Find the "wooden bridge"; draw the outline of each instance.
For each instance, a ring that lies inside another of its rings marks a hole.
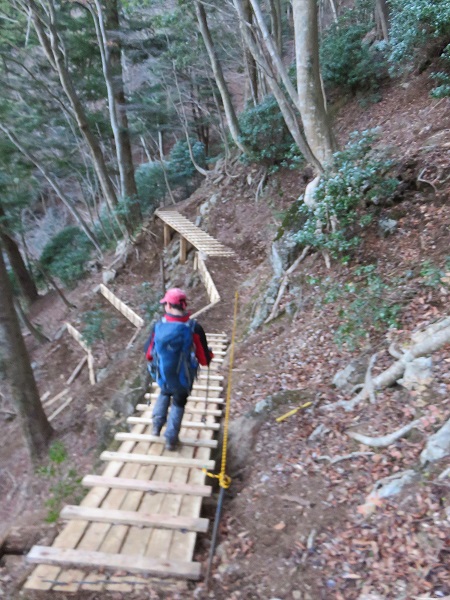
[[[197,534],[208,532],[209,520],[201,517],[202,499],[211,495],[212,488],[207,483],[203,468],[214,469],[212,454],[217,447],[216,435],[224,403],[220,370],[226,351],[227,341],[226,334],[206,334],[215,355],[208,374],[203,368],[188,400],[180,434],[180,447],[174,452],[164,450],[165,437],[152,436],[152,407],[146,404],[137,404],[136,415],[128,417],[130,431],[117,433],[115,438],[120,445],[116,449],[103,452],[100,458],[107,464],[101,475],[86,475],[81,483],[90,490],[78,506],[65,506],[60,516],[67,523],[50,547],[34,546],[27,556],[28,561],[38,564],[24,585],[24,589],[71,592],[82,590],[127,592],[141,591],[152,587],[181,590],[188,579],[195,580],[201,578],[201,565],[193,560]],[[157,215],[203,253],[216,256],[231,256],[232,252],[196,227],[175,211],[159,211]],[[202,276],[212,305],[220,301],[220,297],[203,263]],[[159,389],[154,385],[146,397],[149,403],[156,399]]]
[[[164,245],[167,246],[171,240],[171,230],[178,232],[180,236],[180,262],[185,263],[189,243],[200,252],[206,256],[217,257],[230,257],[235,255],[234,251],[223,245],[214,238],[202,230],[175,210],[161,209],[154,213],[164,222]]]

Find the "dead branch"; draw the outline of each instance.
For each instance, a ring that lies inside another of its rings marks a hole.
[[[257,188],[255,196],[255,202],[258,203],[260,194],[261,194],[262,190],[267,179],[267,168],[265,168],[261,179],[257,187]]]
[[[422,419],[418,419],[389,434],[377,437],[372,437],[355,432],[346,432],[347,435],[353,439],[362,443],[367,446],[378,447],[387,447],[403,436],[414,428],[418,426]]]
[[[345,455],[339,455],[335,457],[331,458],[330,456],[326,455],[320,456],[315,459],[317,460],[328,460],[330,464],[334,464],[338,462],[355,458],[363,456],[369,456],[374,454],[374,452],[355,452]]]
[[[395,342],[391,343],[388,349],[389,354],[394,358],[399,359],[401,359],[402,358],[404,353],[398,348],[397,349],[396,345]]]
[[[422,177],[422,176],[426,170],[426,166],[421,172],[417,178],[417,182],[426,183],[424,184],[430,185],[433,189],[435,193],[437,193],[437,189],[433,182],[427,180],[423,178]]]
[[[310,246],[306,246],[301,254],[288,269],[285,273],[282,279],[275,303],[269,316],[265,321],[264,324],[268,323],[276,317],[278,313],[278,308],[284,293],[289,281],[289,277],[306,256],[310,250]]]
[[[426,331],[422,341],[414,345],[404,353],[403,357],[373,379],[374,390],[378,390],[383,389],[392,385],[402,376],[407,364],[417,358],[431,354],[450,342],[450,326],[428,336]],[[324,407],[324,410],[331,410],[338,407],[342,407],[347,411],[353,410],[360,402],[368,398],[370,393],[364,388],[351,400],[347,401],[343,400]]]

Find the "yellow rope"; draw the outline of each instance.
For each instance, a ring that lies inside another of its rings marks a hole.
[[[229,365],[229,371],[226,401],[226,405],[223,437],[222,452],[221,469],[218,475],[207,471],[205,468],[201,470],[210,477],[218,479],[220,487],[227,489],[231,484],[231,478],[226,473],[227,451],[228,438],[231,395],[232,383],[232,371],[234,359],[235,337],[236,333],[238,298],[238,292],[236,291],[235,296],[233,326],[231,342],[231,347]]]

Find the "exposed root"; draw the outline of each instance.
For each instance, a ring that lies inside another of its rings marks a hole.
[[[262,177],[257,187],[256,193],[255,196],[255,202],[258,203],[260,194],[261,194],[262,190],[267,179],[267,168],[265,168]]]
[[[327,455],[320,456],[315,460],[328,460],[330,464],[334,464],[338,462],[355,458],[363,456],[369,456],[374,454],[374,452],[367,451],[369,452],[355,452],[345,455],[339,455],[335,457],[331,458],[331,457]]]
[[[389,434],[377,437],[372,437],[355,432],[346,432],[347,435],[353,439],[362,443],[367,446],[378,447],[387,447],[403,436],[414,428],[418,426],[422,419],[418,419]]]

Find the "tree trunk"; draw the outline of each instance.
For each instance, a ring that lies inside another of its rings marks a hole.
[[[247,82],[248,90],[246,93],[246,98],[250,96],[255,106],[258,104],[258,74],[256,62],[252,54],[244,40],[243,39],[244,53],[244,58],[247,74]],[[243,0],[243,11],[245,20],[251,24],[253,17],[253,11],[249,0]]]
[[[15,241],[0,224],[0,238],[6,251],[9,262],[17,278],[21,290],[25,298],[32,303],[39,297],[35,283],[26,266],[17,244]],[[0,223],[5,223],[6,216],[0,203]]]
[[[9,138],[16,147],[29,161],[33,163],[42,174],[71,213],[79,224],[88,238],[93,244],[99,253],[102,256],[102,251],[98,241],[95,235],[91,230],[73,203],[64,193],[52,176],[47,170],[33,154],[25,148],[15,135],[15,134],[6,127],[0,123],[0,128]]]
[[[34,325],[24,311],[18,299],[16,297],[14,300],[14,305],[19,319],[22,323],[35,338],[40,344],[50,342],[49,338],[38,329]]]
[[[7,272],[2,253],[0,251],[0,296],[2,300],[0,304],[0,337],[2,341],[0,345],[0,360],[5,366],[7,378],[11,385],[14,403],[18,412],[28,450],[32,461],[36,462],[45,455],[49,440],[52,433],[52,429],[43,410],[30,362],[29,356],[21,334],[20,327],[14,307],[13,297]]]
[[[280,0],[270,0],[271,32],[278,52],[282,57],[282,33],[281,10],[281,4]]]
[[[50,63],[57,73],[62,87],[71,105],[76,122],[82,135],[86,142],[90,152],[94,168],[100,184],[105,199],[111,208],[117,206],[117,196],[107,169],[104,156],[98,140],[93,133],[89,125],[84,108],[75,89],[71,75],[66,65],[66,58],[63,53],[56,25],[55,11],[52,0],[50,0],[48,7],[51,16],[45,22],[48,33],[44,30],[43,19],[34,0],[28,0],[28,5],[31,11],[33,24],[41,44]]]
[[[101,57],[104,77],[106,85],[111,126],[114,138],[120,180],[121,196],[131,201],[131,221],[136,224],[142,216],[137,201],[137,192],[128,127],[128,122],[125,104],[125,97],[122,72],[120,43],[117,38],[114,42],[108,38],[106,31],[108,25],[110,29],[118,30],[120,26],[117,0],[111,0],[107,3],[108,9],[107,18],[109,22],[105,25],[102,6],[99,0],[94,0],[97,10],[97,14],[92,10]]]
[[[389,41],[389,7],[386,0],[376,0],[375,11],[376,17],[380,27],[384,41]]]
[[[246,148],[239,139],[241,133],[237,117],[232,103],[230,94],[225,80],[220,62],[217,56],[211,34],[208,26],[206,12],[203,5],[199,0],[195,0],[195,7],[199,29],[203,39],[210,60],[211,66],[222,100],[229,129],[236,146],[245,154]]]
[[[293,0],[293,6],[296,58],[297,74],[297,84],[299,107],[306,137],[313,153],[321,164],[331,163],[333,154],[336,149],[336,145],[326,110],[323,89],[320,76],[318,30],[318,8],[316,0]]]
[[[320,172],[322,169],[321,163],[317,160],[307,142],[299,124],[297,117],[285,93],[274,76],[272,67],[259,47],[250,30],[244,18],[242,0],[233,0],[234,5],[239,16],[242,33],[245,40],[256,61],[267,75],[266,79],[277,102],[287,127],[297,145],[307,161],[314,165]],[[275,67],[282,78],[284,83],[285,77],[288,84],[287,74],[282,64],[277,69],[279,56],[270,40],[267,29],[262,31],[265,40],[266,39],[265,32],[269,38],[268,45],[268,50],[272,49],[271,56],[277,63]],[[255,9],[255,15],[259,23],[258,13],[259,5],[253,0],[251,0],[253,8]],[[291,83],[291,94],[295,97],[296,93]]]

